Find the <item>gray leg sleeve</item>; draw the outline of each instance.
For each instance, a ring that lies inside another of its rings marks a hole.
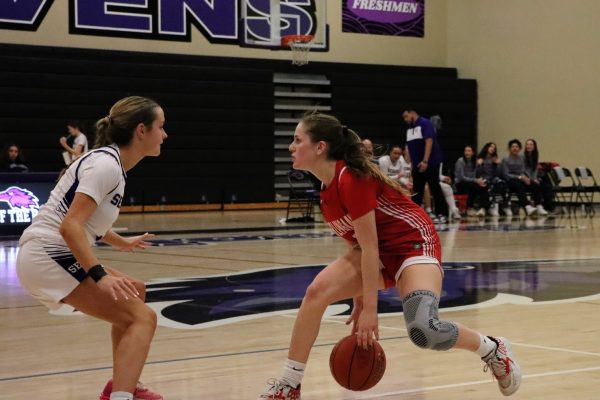
[[[438,305],[439,301],[433,292],[425,290],[410,292],[402,301],[404,316],[409,336],[412,342],[419,347],[436,350],[449,350],[454,346],[458,338],[458,327],[452,322],[438,320]]]

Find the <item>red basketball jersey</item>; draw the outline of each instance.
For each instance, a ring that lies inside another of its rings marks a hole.
[[[344,161],[338,161],[334,178],[328,187],[321,189],[321,209],[325,220],[337,235],[353,243],[357,243],[352,221],[374,209],[378,238],[380,255],[391,254],[400,255],[409,253],[414,254],[415,250],[425,256],[433,257],[440,260],[441,256],[439,237],[431,220],[421,207],[417,206],[412,200],[384,183],[369,177],[361,177],[353,173],[346,166]]]

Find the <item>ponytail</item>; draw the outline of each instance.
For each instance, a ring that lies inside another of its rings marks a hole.
[[[96,123],[96,137],[94,147],[95,148],[106,146],[113,143],[112,138],[111,140],[109,131],[110,119],[110,115],[100,119]]]
[[[129,144],[133,137],[135,129],[140,122],[146,126],[150,126],[156,118],[156,109],[160,107],[158,103],[151,99],[145,97],[135,96],[130,96],[117,101],[112,107],[108,115],[100,119],[96,123],[96,139],[94,148],[105,146],[111,144],[115,144],[121,146]]]

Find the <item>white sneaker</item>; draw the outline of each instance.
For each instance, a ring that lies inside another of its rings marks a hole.
[[[270,399],[273,400],[300,400],[301,397],[300,392],[300,386],[293,388],[289,385],[282,381],[281,381],[272,378],[267,381],[267,387],[264,393],[259,396],[258,400]]]
[[[497,203],[491,206],[489,210],[489,214],[494,217],[498,217],[499,216],[498,205]]]
[[[473,209],[474,208],[469,208],[467,211],[467,216],[471,216],[472,217],[477,216],[477,210]]]
[[[514,357],[510,344],[505,338],[497,338],[487,336],[497,344],[497,349],[490,355],[481,359],[487,364],[484,367],[484,372],[490,370],[497,381],[501,393],[506,396],[510,396],[518,390],[520,385],[522,376],[520,368]]]
[[[526,205],[525,208],[525,209],[527,216],[529,216],[535,214],[537,211],[538,210],[534,207],[530,205]]]
[[[435,216],[432,218],[432,222],[435,224],[443,224],[447,223],[447,218],[444,216],[440,214],[440,215]]]
[[[486,212],[484,208],[480,208],[476,213],[476,216],[481,216],[481,217],[485,216]]]
[[[507,217],[512,217],[513,215],[513,213],[511,207],[507,207],[503,209],[504,213]]]
[[[453,208],[451,211],[451,217],[454,219],[460,220],[461,219],[461,215],[459,209],[457,208]]]
[[[536,220],[532,218],[526,217],[523,221],[523,226],[528,229],[530,228],[534,228],[536,225]]]
[[[536,210],[538,215],[544,216],[548,215],[548,210],[547,212],[541,204],[539,205],[537,205]]]

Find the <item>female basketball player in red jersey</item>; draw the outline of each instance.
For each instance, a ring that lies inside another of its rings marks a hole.
[[[80,157],[69,166],[51,193],[48,201],[21,237],[17,265],[17,272],[23,287],[37,299],[51,309],[58,309],[64,302],[85,314],[112,323],[113,367],[113,380],[109,380],[100,396],[100,400],[162,400],[162,396],[149,390],[138,383],[147,356],[157,323],[156,314],[144,303],[145,291],[144,283],[100,264],[92,249],[93,242],[100,240],[125,251],[147,248],[149,234],[124,238],[110,229],[118,215],[124,193],[126,173],[146,156],[159,156],[163,140],[167,137],[164,128],[165,119],[162,108],[154,101],[143,97],[133,96],[119,100],[111,109],[108,115],[97,122],[96,148]]]
[[[509,343],[505,339],[485,336],[459,323],[438,320],[438,307],[442,286],[441,247],[439,238],[432,222],[423,210],[401,193],[399,185],[384,175],[368,158],[357,134],[341,124],[336,118],[325,114],[313,113],[305,116],[296,127],[293,141],[289,147],[294,168],[309,171],[323,183],[321,194],[321,207],[324,218],[333,230],[348,243],[348,252],[321,271],[308,287],[296,319],[286,362],[280,380],[272,379],[259,399],[300,400],[300,385],[311,348],[318,334],[322,317],[328,305],[352,297],[355,304],[347,324],[352,323],[359,345],[366,347],[379,337],[377,310],[378,289],[396,287],[402,300],[405,320],[410,339],[416,345],[422,348],[438,350],[457,348],[469,350],[479,355],[498,381],[499,388],[504,395],[511,395],[518,389],[521,379],[520,369],[513,357]]]

